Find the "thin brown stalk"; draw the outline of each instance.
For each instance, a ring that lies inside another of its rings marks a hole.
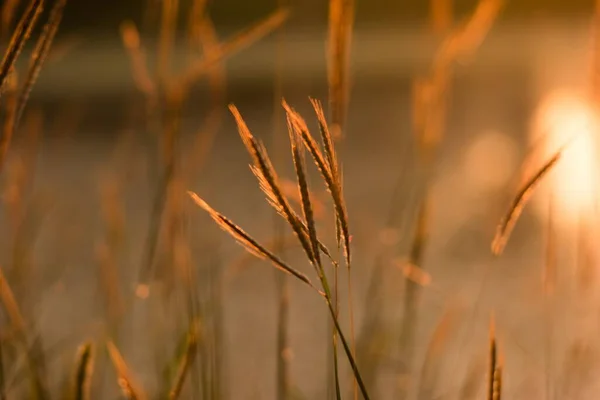
[[[431,28],[433,32],[439,35],[445,34],[450,28],[452,24],[453,20],[453,0],[430,0],[431,14]]]
[[[501,10],[504,3],[504,0],[480,0],[470,18],[453,32],[449,34],[442,44],[437,54],[434,63],[434,70],[440,70],[448,68],[450,64],[459,58],[471,55],[481,44],[487,35]]]
[[[253,26],[235,35],[230,39],[221,44],[220,48],[211,53],[209,56],[193,63],[184,71],[178,82],[180,88],[188,88],[208,71],[214,64],[222,61],[266,36],[282,25],[289,18],[289,11],[286,9],[280,9],[271,14],[270,16]]]
[[[194,360],[196,354],[197,340],[195,329],[192,329],[188,336],[186,350],[181,361],[180,362],[176,378],[172,388],[169,393],[169,400],[175,400],[179,398],[181,394],[189,369]]]
[[[79,348],[76,361],[74,381],[74,400],[86,400],[90,399],[91,382],[94,366],[94,348],[92,343],[85,343]]]
[[[124,396],[130,400],[144,400],[148,398],[141,387],[134,378],[129,368],[118,349],[113,342],[109,340],[106,344],[109,355],[117,374],[118,383]]]
[[[46,60],[55,37],[60,25],[67,0],[57,0],[50,11],[50,15],[36,44],[30,60],[30,64],[18,98],[15,119],[13,129],[18,129],[21,118],[33,87],[38,78],[45,60]]]
[[[194,202],[208,213],[218,225],[235,239],[249,252],[259,258],[264,259],[268,259],[279,269],[290,274],[303,282],[321,294],[312,283],[308,277],[302,273],[289,266],[277,256],[268,250],[226,217],[213,209],[203,200],[196,194],[192,192],[188,192]]]
[[[416,334],[416,328],[418,321],[418,306],[421,293],[421,285],[406,275],[405,282],[402,323],[400,333],[400,350],[402,353],[402,365],[400,373],[405,379],[406,384],[399,387],[399,398],[404,399],[408,396],[409,385],[413,383],[409,379],[412,375],[412,371],[414,360],[414,353]],[[429,199],[425,198],[421,203],[419,210],[409,255],[409,264],[423,269],[424,253],[427,241],[429,221]]]
[[[498,255],[502,254],[514,227],[526,204],[544,177],[550,172],[560,159],[563,149],[561,149],[553,156],[529,179],[525,183],[519,190],[509,206],[508,210],[497,229],[496,234],[492,243],[492,250],[493,254]]]
[[[21,343],[25,349],[28,366],[31,371],[34,387],[38,399],[45,399],[49,397],[43,377],[43,371],[44,365],[44,357],[37,338],[30,344],[28,340],[25,321],[22,314],[13,292],[7,281],[1,268],[0,269],[0,299],[5,310],[16,332]]]
[[[206,17],[207,0],[193,0],[189,14],[188,29],[188,40],[192,48],[201,45],[202,35],[201,33],[203,29],[202,24]]]
[[[291,356],[291,346],[289,340],[289,325],[290,289],[289,279],[285,274],[281,274],[276,271],[275,279],[277,302],[277,326],[276,361],[277,365],[276,378],[276,400],[288,400],[291,384]],[[284,153],[284,143],[282,139],[283,135],[282,111],[279,104],[283,91],[283,81],[285,41],[285,30],[281,29],[276,33],[275,68],[275,74],[273,94],[273,147],[275,151],[274,162],[276,166],[281,164],[281,159]],[[284,222],[276,214],[273,219],[274,239],[274,252],[283,255],[288,244],[284,230]],[[297,185],[290,181],[288,186],[293,193],[298,193],[297,202],[302,203],[297,189]],[[284,194],[293,201],[295,199],[286,191],[285,178],[280,183]],[[278,6],[283,7],[288,0],[278,0]],[[295,234],[291,238],[296,245]]]
[[[439,320],[435,328],[426,350],[425,358],[422,367],[417,399],[430,399],[435,398],[434,391],[439,380],[441,372],[440,361],[444,359],[444,352],[451,336],[452,331],[455,330],[457,323],[457,310],[454,308],[448,308]]]
[[[347,270],[348,307],[349,311],[350,333],[350,338],[353,355],[356,357],[356,342],[354,312],[354,291],[352,281],[352,274],[350,252],[350,237],[348,217],[346,206],[343,194],[343,183],[337,156],[332,136],[329,129],[321,103],[317,100],[311,98],[310,100],[318,119],[322,143],[325,155],[333,183],[332,188],[328,189],[334,203],[336,234],[338,247],[343,247]],[[358,399],[358,386],[355,378],[353,382],[354,399]],[[337,267],[334,273],[338,273]]]
[[[159,40],[157,74],[157,79],[160,85],[167,89],[171,76],[171,63],[176,30],[178,12],[179,8],[179,0],[162,0],[162,6],[161,23]]]
[[[22,16],[17,26],[14,31],[1,63],[0,64],[0,98],[1,98],[7,78],[13,69],[16,61],[29,37],[43,10],[44,0],[31,0],[25,12]]]
[[[355,8],[355,0],[329,0],[329,7],[328,70],[329,92],[329,97],[332,108],[332,128],[336,138],[341,137],[343,128],[346,121],[346,117],[350,94],[350,54]]]
[[[5,0],[5,1],[1,9],[0,30],[0,39],[4,40],[10,33],[10,29],[14,19],[15,14],[21,0]]]
[[[156,90],[154,82],[151,77],[147,64],[146,58],[146,54],[141,44],[139,32],[135,24],[131,21],[124,21],[120,27],[120,31],[123,44],[129,56],[132,72],[131,74],[138,89],[147,96],[152,97],[156,95]]]
[[[497,342],[495,334],[495,327],[493,318],[490,323],[489,359],[488,376],[488,381],[487,400],[500,400],[501,388],[501,379],[502,369],[500,365],[498,353]]]
[[[226,74],[224,63],[215,62],[213,66],[207,69],[207,75],[211,101],[210,109],[201,126],[198,130],[184,165],[183,171],[187,171],[188,176],[194,173],[198,173],[204,165],[212,148],[224,115],[223,107],[227,85]],[[214,25],[204,10],[206,0],[196,0],[193,5],[196,10],[192,12],[192,18],[190,32],[192,44],[198,41],[198,45],[202,51],[204,57],[216,57],[220,49],[219,39]]]
[[[307,225],[311,248],[314,259],[313,264],[319,275],[325,274],[321,261],[316,228],[309,192],[306,174],[304,157],[302,144],[299,135],[298,127],[288,118],[288,130],[290,138],[292,157],[296,173],[301,199],[303,214]],[[337,400],[341,399],[341,394],[339,380],[339,373],[337,349],[337,336],[334,329],[333,336],[333,357],[335,390]],[[339,314],[337,268],[334,271],[335,276],[334,281],[334,300],[337,319]]]
[[[17,78],[15,73],[6,80],[8,81],[5,85],[5,94],[6,94],[4,115],[5,119],[4,124],[2,124],[2,129],[0,141],[0,171],[3,170],[7,155],[12,141],[16,117],[17,105]]]

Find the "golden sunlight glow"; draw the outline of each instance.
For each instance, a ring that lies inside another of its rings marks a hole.
[[[555,204],[562,222],[575,222],[592,207],[596,195],[595,188],[598,176],[596,150],[596,137],[598,130],[598,121],[593,109],[584,96],[568,91],[558,91],[552,93],[542,101],[534,122],[532,141],[533,146],[544,146],[540,154],[543,160],[536,159],[535,165],[540,165],[564,145],[568,144],[553,172],[548,178],[548,184],[544,185],[546,190],[552,190]],[[538,210],[547,214],[547,201],[539,201],[543,196],[538,196]]]

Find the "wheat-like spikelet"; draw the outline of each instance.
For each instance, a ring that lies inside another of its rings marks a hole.
[[[236,120],[240,136],[245,146],[253,161],[252,170],[259,182],[261,188],[266,195],[270,203],[274,208],[278,212],[284,217],[298,238],[309,260],[313,265],[317,265],[316,258],[311,246],[307,231],[302,227],[304,224],[300,217],[295,213],[286,197],[284,196],[279,184],[279,179],[275,170],[262,143],[254,138],[236,107],[231,104],[230,109]]]
[[[296,127],[304,143],[314,160],[332,197],[333,202],[336,215],[337,224],[339,223],[339,230],[338,240],[343,239],[346,262],[350,266],[350,237],[348,225],[348,221],[346,209],[341,188],[341,180],[336,181],[332,168],[327,160],[323,155],[316,141],[311,134],[303,118],[287,104],[284,99],[283,106],[290,120]],[[329,159],[335,160],[335,154],[331,145],[328,150],[330,153]],[[323,134],[329,137],[326,141],[331,140],[327,130],[323,130]],[[333,168],[337,169],[337,165]]]

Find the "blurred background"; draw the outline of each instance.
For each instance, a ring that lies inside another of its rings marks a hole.
[[[415,81],[428,75],[444,36],[470,18],[478,6],[477,0],[412,1],[357,0],[350,56],[350,98],[343,138],[338,142],[352,235],[355,320],[360,365],[364,366],[373,398],[456,399],[482,398],[485,385],[489,322],[492,314],[504,362],[506,399],[594,399],[598,389],[598,305],[595,282],[596,142],[593,0],[507,0],[477,47],[452,62],[441,141],[431,170],[421,164],[415,130]],[[180,134],[174,142],[159,134],[170,111],[168,101],[153,104],[150,93],[162,91],[160,82],[144,93],[144,69],[151,80],[160,79],[160,32],[162,0],[69,1],[53,49],[32,92],[22,126],[13,139],[4,170],[2,223],[5,236],[0,257],[34,331],[42,335],[49,365],[70,365],[75,347],[85,339],[102,339],[111,324],[111,298],[125,299],[116,341],[132,369],[150,393],[159,387],[160,366],[185,328],[185,285],[170,266],[179,243],[169,242],[171,229],[186,232],[185,257],[195,274],[194,285],[210,339],[201,358],[212,392],[197,398],[277,399],[281,357],[289,367],[289,398],[328,398],[329,338],[326,308],[319,297],[296,282],[289,280],[289,334],[285,355],[277,353],[281,282],[269,264],[251,259],[186,197],[162,202],[171,144],[181,177],[175,188],[194,191],[261,241],[275,243],[275,218],[248,167],[249,160],[226,105],[235,104],[256,136],[264,140],[283,178],[294,180],[279,97],[284,97],[318,132],[309,96],[329,106],[327,73],[328,3],[315,0],[290,0],[288,19],[269,33],[208,66],[191,85],[179,115]],[[187,25],[192,16],[192,0],[179,0],[179,25],[168,57],[174,77],[210,53],[210,42],[223,44],[271,15],[281,5],[273,0],[208,0],[204,13],[211,22],[207,40],[188,40]],[[494,257],[489,250],[498,224],[524,180],[541,167],[571,135],[580,135],[526,208],[502,257]],[[419,262],[419,294],[409,297],[414,278],[408,266],[425,185],[429,201],[427,237]],[[315,170],[310,171],[315,194],[323,210],[318,226],[333,248],[336,233],[327,194]],[[135,298],[139,273],[150,263],[155,270],[146,301]],[[110,367],[94,387],[109,399],[118,392]],[[286,260],[308,274],[312,271],[296,245],[284,251]],[[32,46],[28,44],[18,66],[25,68]],[[346,384],[350,377],[346,359],[340,356]],[[171,207],[180,211],[178,223],[171,223]],[[433,3],[442,5],[438,17],[432,16]],[[342,318],[347,327],[349,315],[343,301]],[[410,352],[402,348],[410,335]]]

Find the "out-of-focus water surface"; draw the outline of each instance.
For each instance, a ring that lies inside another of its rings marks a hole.
[[[589,25],[584,21],[576,23],[507,24],[496,26],[476,54],[458,63],[454,73],[446,133],[433,178],[432,212],[423,268],[432,278],[420,297],[415,362],[417,378],[434,328],[447,309],[457,309],[457,328],[450,331],[441,358],[439,383],[432,398],[457,398],[468,368],[487,357],[488,325],[493,313],[504,364],[506,399],[542,399],[546,390],[546,376],[552,376],[553,390],[564,396],[566,361],[577,342],[591,360],[598,331],[597,308],[591,277],[591,295],[583,294],[578,272],[579,220],[581,212],[561,211],[556,219],[558,275],[553,301],[545,301],[543,285],[548,196],[539,195],[525,211],[503,256],[495,259],[489,249],[496,227],[517,187],[520,168],[530,146],[534,114],[544,98],[558,88],[585,93],[590,77]],[[69,358],[77,343],[88,337],[100,337],[101,306],[98,244],[106,234],[102,195],[109,182],[122,182],[118,195],[123,207],[123,239],[117,262],[125,296],[133,297],[135,278],[143,258],[151,208],[158,183],[148,145],[148,133],[139,127],[144,116],[130,109],[143,105],[131,78],[127,56],[118,41],[85,39],[43,70],[29,109],[42,109],[44,133],[38,146],[31,200],[35,228],[23,237],[35,237],[31,286],[23,289],[47,347],[65,340],[55,362]],[[378,341],[388,356],[381,368],[377,398],[392,398],[399,379],[395,361],[405,288],[402,265],[412,236],[418,189],[423,177],[419,170],[411,128],[412,79],[427,70],[436,42],[415,28],[400,29],[358,30],[352,55],[352,91],[347,132],[339,148],[352,231],[354,295],[357,327],[377,311],[364,306],[373,300],[366,294],[377,258],[383,256],[382,310],[383,324]],[[275,272],[266,262],[249,262],[237,267],[244,251],[219,230],[203,212],[184,199],[190,213],[185,222],[192,238],[191,265],[203,271],[216,261],[223,275],[222,298],[224,306],[224,378],[230,399],[275,398],[276,303]],[[232,116],[227,111],[202,171],[193,174],[188,186],[257,238],[269,242],[273,235],[273,216],[248,167],[250,161],[238,136]],[[291,281],[290,324],[292,382],[308,398],[324,398],[328,340],[325,303],[301,284]],[[252,131],[272,148],[275,42],[270,38],[235,55],[227,63],[227,101],[236,104]],[[316,128],[308,96],[326,101],[325,37],[321,33],[289,32],[283,52],[282,95]],[[125,356],[148,389],[156,386],[151,349],[159,346],[149,324],[154,292],[128,312],[120,341]],[[206,85],[199,85],[183,114],[181,147],[187,150],[210,104]],[[10,202],[10,182],[19,177],[19,160],[29,156],[24,135],[16,137],[4,174],[6,202]],[[10,234],[3,243],[2,265],[11,266],[21,257],[14,248],[20,237]],[[313,273],[298,248],[292,248],[284,256],[302,272]],[[335,232],[329,210],[320,222],[327,242],[334,247]],[[595,381],[580,373],[582,398],[593,398]],[[331,206],[314,169],[311,182],[326,208]],[[386,230],[391,209],[396,211],[395,231]],[[555,193],[556,198],[572,198],[578,194],[567,189]],[[5,208],[3,225],[10,227],[12,208]],[[281,175],[292,178],[291,164],[284,162]],[[176,65],[185,58],[185,48],[177,49]],[[479,374],[483,386],[486,374],[484,363]],[[165,327],[169,323],[161,316],[154,315]],[[278,159],[288,160],[287,154],[276,154]]]

